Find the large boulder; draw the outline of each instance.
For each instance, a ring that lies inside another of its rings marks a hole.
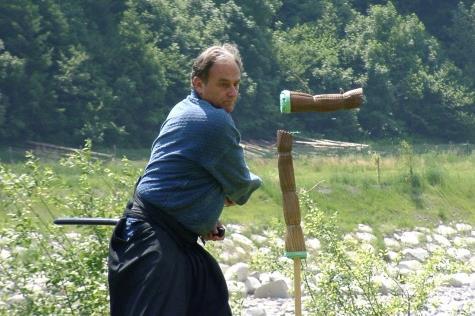
[[[436,229],[436,231],[437,233],[446,237],[448,237],[453,236],[457,234],[457,230],[449,226],[445,225],[439,225]]]
[[[256,289],[260,287],[261,286],[261,282],[256,278],[251,276],[247,278],[244,283],[247,295],[248,294],[254,294]]]
[[[420,240],[423,234],[419,232],[415,231],[410,231],[408,232],[403,232],[400,238],[401,243],[408,246],[417,246],[420,244]]]
[[[420,248],[408,248],[403,250],[402,253],[405,259],[413,259],[423,262],[429,257],[429,253],[428,251],[424,249],[419,247]]]
[[[275,281],[269,281],[269,282],[262,285],[255,290],[254,296],[257,298],[288,298],[289,296],[287,283],[283,280],[277,280]]]
[[[238,281],[243,282],[248,278],[249,274],[249,268],[248,264],[240,262],[231,266],[227,269],[226,270],[224,274],[226,280],[236,280]]]

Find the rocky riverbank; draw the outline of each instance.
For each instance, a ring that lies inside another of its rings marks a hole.
[[[449,315],[475,315],[475,229],[468,224],[459,223],[451,225],[440,225],[432,229],[420,227],[410,231],[397,231],[385,237],[379,243],[386,251],[383,262],[385,268],[382,274],[380,269],[371,276],[371,282],[376,284],[376,298],[382,302],[388,301],[396,295],[408,295],[411,291],[409,284],[398,284],[399,276],[424,275],[429,279],[438,279],[437,287],[432,289],[424,307],[417,312],[411,311],[410,315],[434,316]],[[253,233],[238,225],[227,225],[226,239],[222,242],[209,243],[208,249],[217,257],[227,281],[233,308],[238,316],[286,316],[294,315],[294,306],[292,272],[293,264],[291,260],[282,256],[284,248],[283,233],[268,231]],[[314,301],[310,294],[318,295],[319,283],[324,270],[319,266],[324,252],[318,239],[307,237],[306,242],[308,257],[303,269],[307,274],[304,280],[313,293],[309,293],[306,287],[302,286],[303,302],[303,315],[315,315],[304,303]],[[0,290],[1,297],[0,306],[7,310],[12,306],[26,303],[27,299],[22,293],[27,292],[43,294],[48,291],[48,279],[43,271],[37,271],[28,276],[24,291],[18,292],[13,280],[4,280],[3,286]],[[369,256],[377,255],[377,239],[371,227],[364,225],[359,225],[354,231],[344,236],[343,240],[353,244]],[[425,275],[425,267],[431,259],[440,255],[444,260],[440,264],[444,266],[435,273]],[[0,249],[1,267],[7,267],[13,254],[5,249]],[[85,242],[86,237],[75,233],[68,233],[66,238],[79,242]],[[18,246],[12,249],[16,254],[27,253],[26,248]],[[361,293],[361,288],[356,287],[349,289],[356,293],[356,299]],[[106,284],[99,283],[100,291],[106,291]],[[51,244],[53,249],[62,247],[57,244]]]
[[[440,225],[434,229],[420,227],[412,231],[397,231],[384,238],[384,246],[387,250],[386,257],[387,270],[393,275],[419,274],[427,260],[437,252],[453,262],[459,270],[447,272],[438,276],[439,284],[430,294],[425,307],[416,315],[475,315],[475,231],[470,225],[458,223],[451,225]],[[251,255],[258,253],[271,253],[270,244],[282,246],[284,241],[266,232],[258,235],[247,235],[240,226],[230,225],[226,239],[219,247],[217,252],[232,295],[242,296],[241,314],[247,316],[282,315],[294,315],[294,305],[292,295],[292,280],[279,271],[256,272],[251,269],[248,263]],[[357,242],[366,249],[374,249],[376,238],[371,227],[360,224],[355,231],[346,235],[345,239]],[[379,285],[379,296],[382,300],[398,290],[394,280],[386,276],[376,275],[375,280]],[[320,242],[316,239],[307,239],[306,244],[309,256],[319,256]],[[283,257],[278,259],[290,266],[293,264],[289,259]],[[303,290],[303,300],[310,300],[308,294]],[[318,276],[318,268],[306,267],[315,271]],[[304,307],[303,315],[310,315]]]

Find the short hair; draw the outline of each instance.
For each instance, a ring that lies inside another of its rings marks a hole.
[[[204,81],[207,82],[209,75],[209,70],[218,60],[227,56],[233,57],[241,72],[243,71],[243,67],[240,54],[238,49],[235,45],[226,43],[225,44],[212,46],[203,51],[193,62],[191,76],[192,81],[194,77],[198,77]]]

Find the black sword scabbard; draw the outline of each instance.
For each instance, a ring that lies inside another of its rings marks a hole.
[[[115,225],[118,223],[119,219],[107,218],[59,218],[54,220],[54,224],[61,225],[112,225],[110,226]]]

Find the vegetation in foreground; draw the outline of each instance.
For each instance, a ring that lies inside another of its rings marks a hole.
[[[306,308],[319,316],[323,310],[341,315],[386,315],[418,310],[423,307],[430,289],[437,284],[437,274],[452,268],[436,254],[428,263],[422,275],[395,281],[413,285],[410,296],[405,292],[395,293],[392,300],[383,302],[377,296],[374,283],[371,277],[374,271],[383,271],[384,249],[372,256],[341,239],[342,231],[353,229],[356,223],[367,223],[383,232],[396,228],[435,223],[441,220],[474,223],[470,206],[474,195],[473,154],[466,152],[431,152],[417,156],[409,144],[402,142],[398,156],[379,157],[380,166],[378,178],[376,163],[378,156],[364,154],[335,157],[312,157],[297,155],[294,160],[304,218],[305,234],[322,240],[322,249],[318,262],[322,278],[317,289],[307,289],[310,293],[321,292],[313,297]],[[59,164],[43,163],[30,153],[23,165],[0,165],[0,192],[3,204],[3,222],[0,232],[1,256],[0,265],[0,314],[73,315],[77,314],[104,315],[108,313],[106,271],[107,245],[111,230],[106,227],[75,229],[53,226],[52,219],[58,216],[118,217],[131,193],[131,189],[141,168],[125,159],[119,162],[105,162],[91,158],[91,142],[87,142],[85,148],[61,160]],[[224,210],[224,221],[247,224],[259,229],[265,226],[278,236],[283,235],[284,225],[281,219],[280,193],[275,159],[253,158],[249,163],[265,180],[264,188],[245,206]],[[258,258],[252,260],[258,267],[267,268],[282,255],[282,250],[275,246],[266,261]],[[353,251],[357,254],[349,258],[346,251]],[[399,215],[391,214],[393,208]],[[363,298],[356,293],[363,291]],[[361,207],[364,211],[356,212]],[[349,265],[354,260],[357,264]]]
[[[383,233],[400,228],[412,228],[416,226],[432,227],[442,222],[461,221],[475,225],[475,157],[470,144],[445,146],[414,146],[404,141],[398,145],[378,151],[354,151],[343,153],[329,153],[297,147],[294,151],[294,166],[297,189],[307,192],[312,199],[316,201],[321,209],[329,214],[337,213],[339,226],[342,232],[351,231],[359,222],[370,225]],[[93,158],[91,144],[87,143],[81,154],[88,154],[89,163],[82,167],[68,163],[66,159],[52,158],[42,159],[35,157],[37,168],[46,170],[55,177],[48,190],[56,199],[86,190],[88,194],[104,201],[101,207],[104,216],[119,217],[136,181],[146,163],[148,150],[131,151],[130,155],[140,160],[116,159],[109,161],[100,161]],[[281,194],[278,175],[276,153],[269,149],[264,155],[256,156],[248,152],[248,161],[250,168],[265,180],[263,187],[254,194],[246,205],[225,209],[222,215],[224,222],[248,224],[260,229],[282,219]],[[33,207],[35,213],[41,218],[45,216],[95,216],[87,207],[75,208],[67,204],[58,203],[46,206],[37,202]],[[3,169],[15,174],[19,178],[33,174],[29,166],[31,162],[24,159],[11,160],[5,150],[0,152],[0,163]],[[83,172],[87,172],[89,187],[83,187]],[[114,180],[120,176],[121,189],[114,187]],[[0,218],[6,218],[6,212],[0,212]],[[113,201],[107,200],[111,196],[115,197]],[[1,160],[10,162],[1,164]]]

